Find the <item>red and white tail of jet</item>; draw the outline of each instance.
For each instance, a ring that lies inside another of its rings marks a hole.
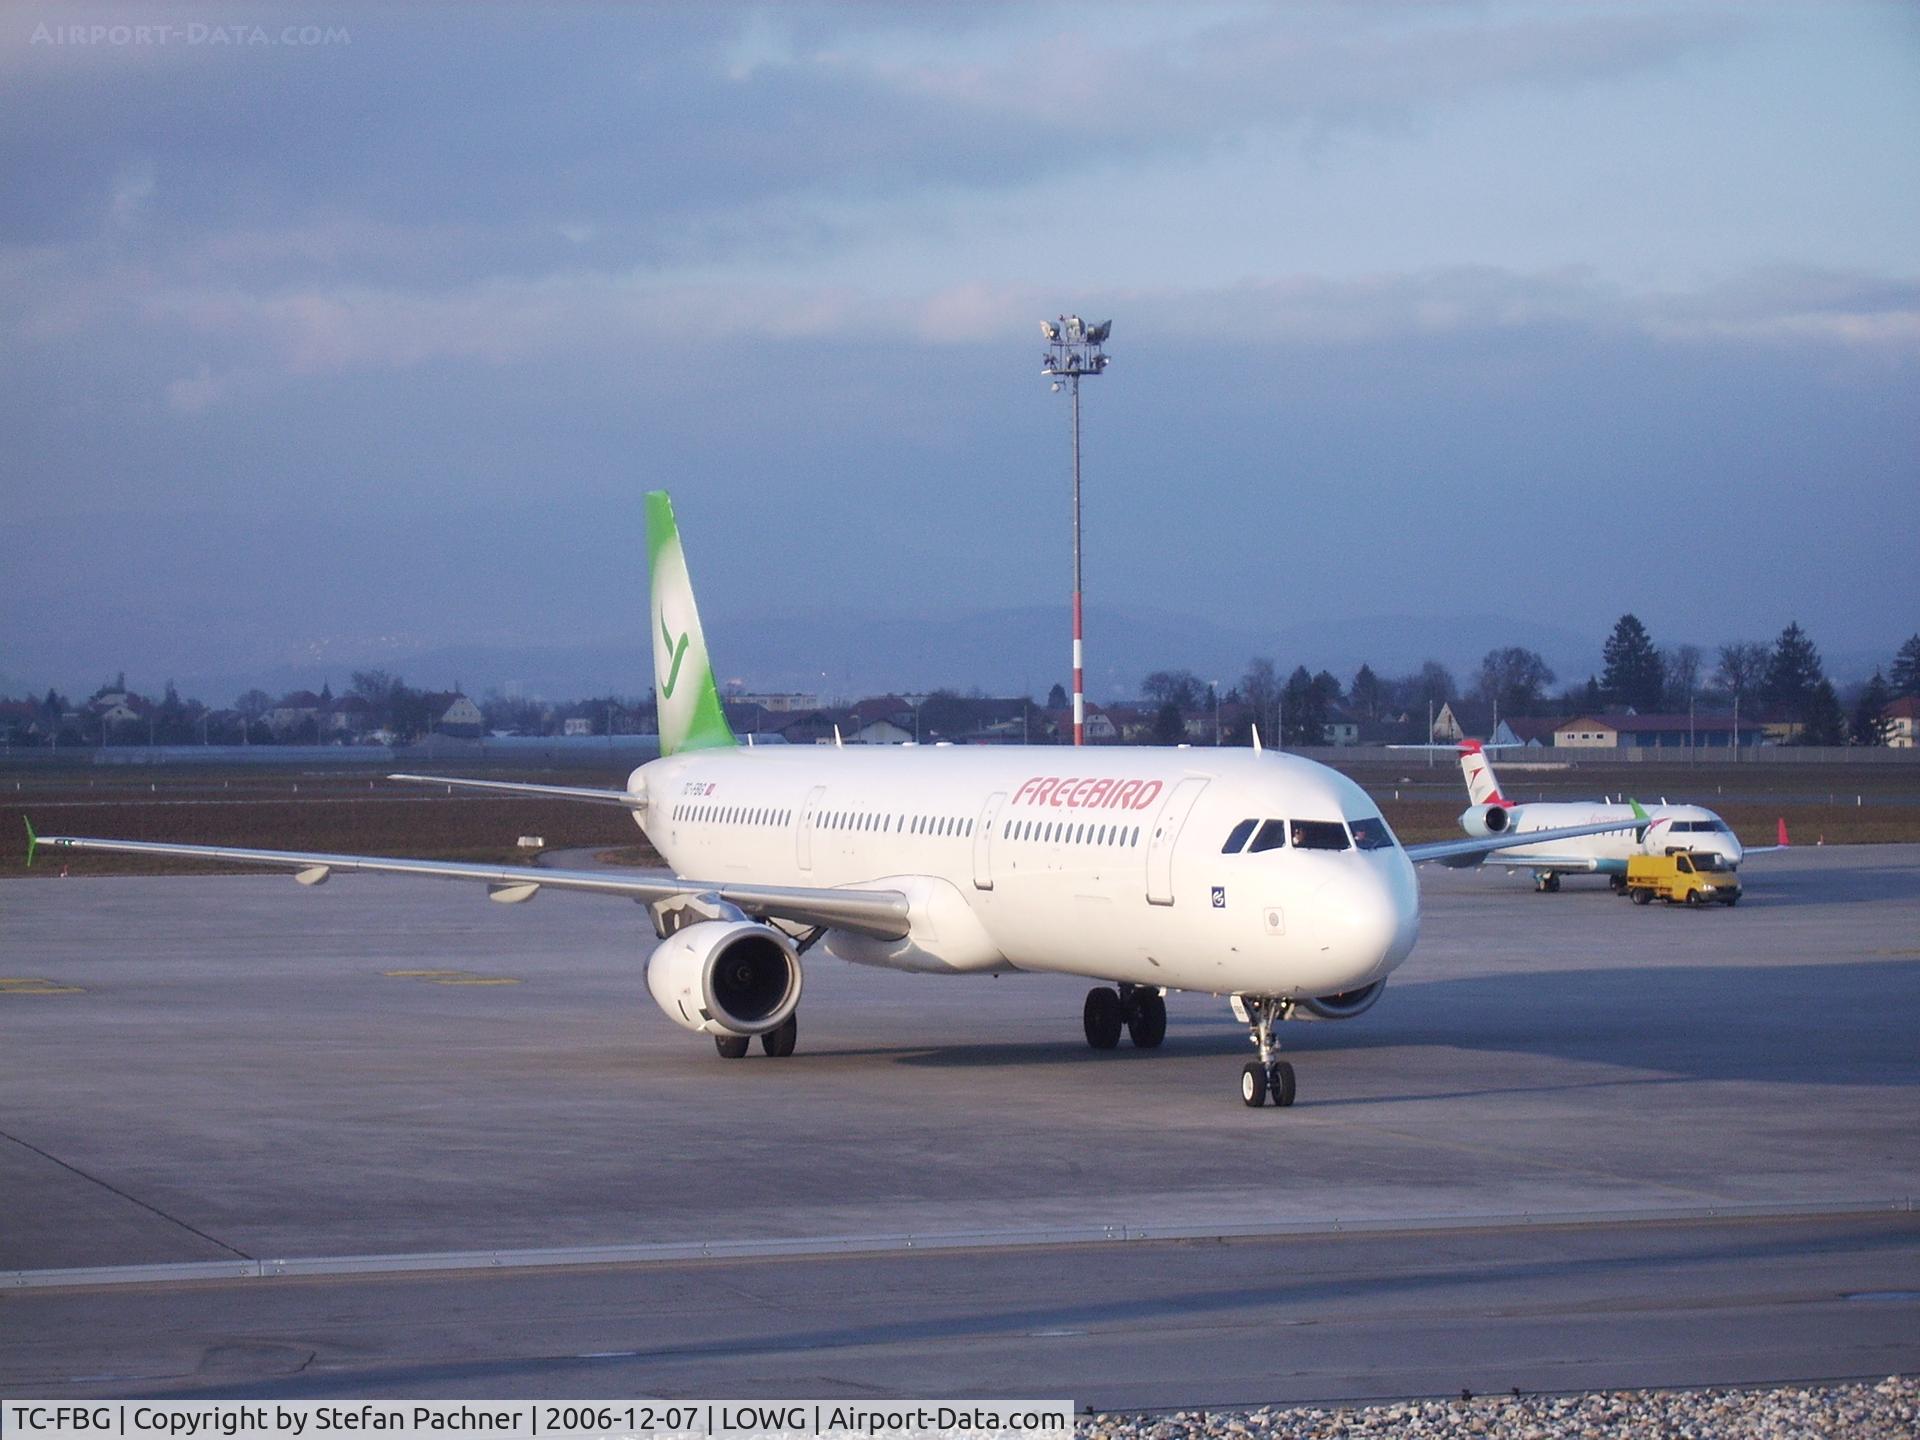
[[[1501,794],[1497,779],[1486,756],[1483,742],[1466,738],[1459,743],[1458,752],[1471,801],[1476,806],[1490,804],[1510,809],[1513,803]]]

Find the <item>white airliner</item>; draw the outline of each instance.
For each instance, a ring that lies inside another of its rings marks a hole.
[[[629,809],[674,876],[60,837],[38,842],[54,848],[130,851],[289,867],[309,886],[336,872],[371,871],[482,882],[505,904],[548,890],[614,895],[646,903],[660,941],[647,963],[647,987],[674,1023],[712,1036],[722,1057],[741,1058],[756,1035],[770,1056],[793,1053],[803,976],[800,956],[817,943],[845,961],[924,973],[1057,972],[1099,979],[1082,1011],[1087,1043],[1112,1049],[1124,1028],[1139,1048],[1161,1044],[1168,988],[1228,995],[1259,1051],[1240,1077],[1245,1104],[1292,1104],[1296,1080],[1273,1035],[1277,1020],[1353,1018],[1371,1007],[1416,940],[1419,900],[1412,862],[1483,854],[1541,838],[1572,838],[1612,827],[1587,823],[1523,841],[1501,834],[1402,848],[1368,795],[1340,773],[1301,758],[1253,749],[994,747],[738,747],[723,715],[668,495],[647,496],[654,657],[662,756],[634,770],[621,791],[411,776],[391,778],[615,804]]]
[[[1612,821],[1614,827],[1580,839],[1543,841],[1535,838],[1501,852],[1496,860],[1512,870],[1530,869],[1539,892],[1558,891],[1563,873],[1608,874],[1613,889],[1623,889],[1628,859],[1636,855],[1659,855],[1681,850],[1715,858],[1709,863],[1735,870],[1744,858],[1789,847],[1784,818],[1779,823],[1776,845],[1744,848],[1731,827],[1713,811],[1697,805],[1664,803],[1644,808],[1637,802],[1514,802],[1503,795],[1482,741],[1464,740],[1457,749],[1471,804],[1459,819],[1468,836],[1520,835]],[[1442,864],[1461,867],[1482,863],[1486,856],[1467,855],[1442,858]]]

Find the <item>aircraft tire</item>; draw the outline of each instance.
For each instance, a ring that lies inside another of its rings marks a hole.
[[[1088,992],[1083,1009],[1083,1029],[1088,1044],[1094,1049],[1109,1050],[1116,1048],[1125,1022],[1124,1007],[1117,990],[1103,986],[1093,988]]]
[[[717,1054],[723,1059],[733,1060],[742,1058],[748,1053],[749,1037],[726,1034],[713,1036]]]
[[[1152,989],[1135,992],[1126,1019],[1126,1026],[1133,1045],[1140,1049],[1155,1049],[1163,1042],[1166,1033],[1167,1017],[1164,997]]]
[[[1274,1104],[1279,1107],[1290,1107],[1296,1098],[1297,1086],[1294,1068],[1289,1062],[1279,1061],[1271,1069],[1268,1076],[1268,1086]]]
[[[1268,1096],[1268,1077],[1266,1071],[1258,1061],[1248,1061],[1243,1068],[1240,1086],[1241,1097],[1245,1105],[1252,1108],[1265,1106]]]
[[[793,1055],[797,1041],[797,1013],[790,1016],[779,1026],[761,1036],[763,1049],[767,1055],[777,1058],[784,1058]]]

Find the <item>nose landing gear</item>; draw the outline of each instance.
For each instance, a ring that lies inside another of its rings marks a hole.
[[[1246,1106],[1258,1108],[1271,1101],[1277,1107],[1292,1106],[1296,1095],[1296,1076],[1291,1064],[1279,1058],[1279,1047],[1273,1036],[1273,1025],[1288,1018],[1294,1002],[1290,999],[1241,995],[1235,997],[1235,1009],[1249,1025],[1251,1041],[1259,1051],[1259,1059],[1245,1064],[1241,1077],[1241,1098]]]

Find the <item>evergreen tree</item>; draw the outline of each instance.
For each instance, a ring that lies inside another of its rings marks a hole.
[[[1632,613],[1621,615],[1603,649],[1604,668],[1600,683],[1614,703],[1643,712],[1659,709],[1666,676],[1660,654],[1644,626]]]
[[[1902,645],[1894,661],[1889,679],[1891,692],[1894,697],[1920,696],[1920,632]]]
[[[1852,728],[1852,743],[1863,746],[1884,746],[1888,744],[1892,729],[1892,722],[1885,712],[1894,697],[1880,671],[1876,670],[1862,693],[1853,717]]]
[[[1068,697],[1063,685],[1056,683],[1050,689],[1046,703],[1049,709],[1065,709],[1069,703]]]
[[[1369,719],[1378,719],[1383,703],[1384,690],[1378,675],[1364,662],[1356,672],[1349,694],[1352,705],[1362,715]]]
[[[1319,745],[1325,743],[1325,733],[1329,718],[1330,697],[1322,684],[1316,682],[1303,665],[1290,675],[1285,691],[1282,724],[1283,744],[1291,746]]]
[[[1175,745],[1185,740],[1186,735],[1184,720],[1179,705],[1170,700],[1160,706],[1156,714],[1153,730],[1154,742],[1161,745]]]
[[[1820,656],[1813,643],[1797,623],[1788,624],[1774,644],[1763,684],[1763,696],[1770,703],[1805,721],[1809,720],[1816,687],[1822,682],[1824,672]]]
[[[1831,682],[1823,677],[1813,686],[1806,704],[1804,727],[1798,742],[1810,746],[1843,746],[1847,739],[1846,717]]]

